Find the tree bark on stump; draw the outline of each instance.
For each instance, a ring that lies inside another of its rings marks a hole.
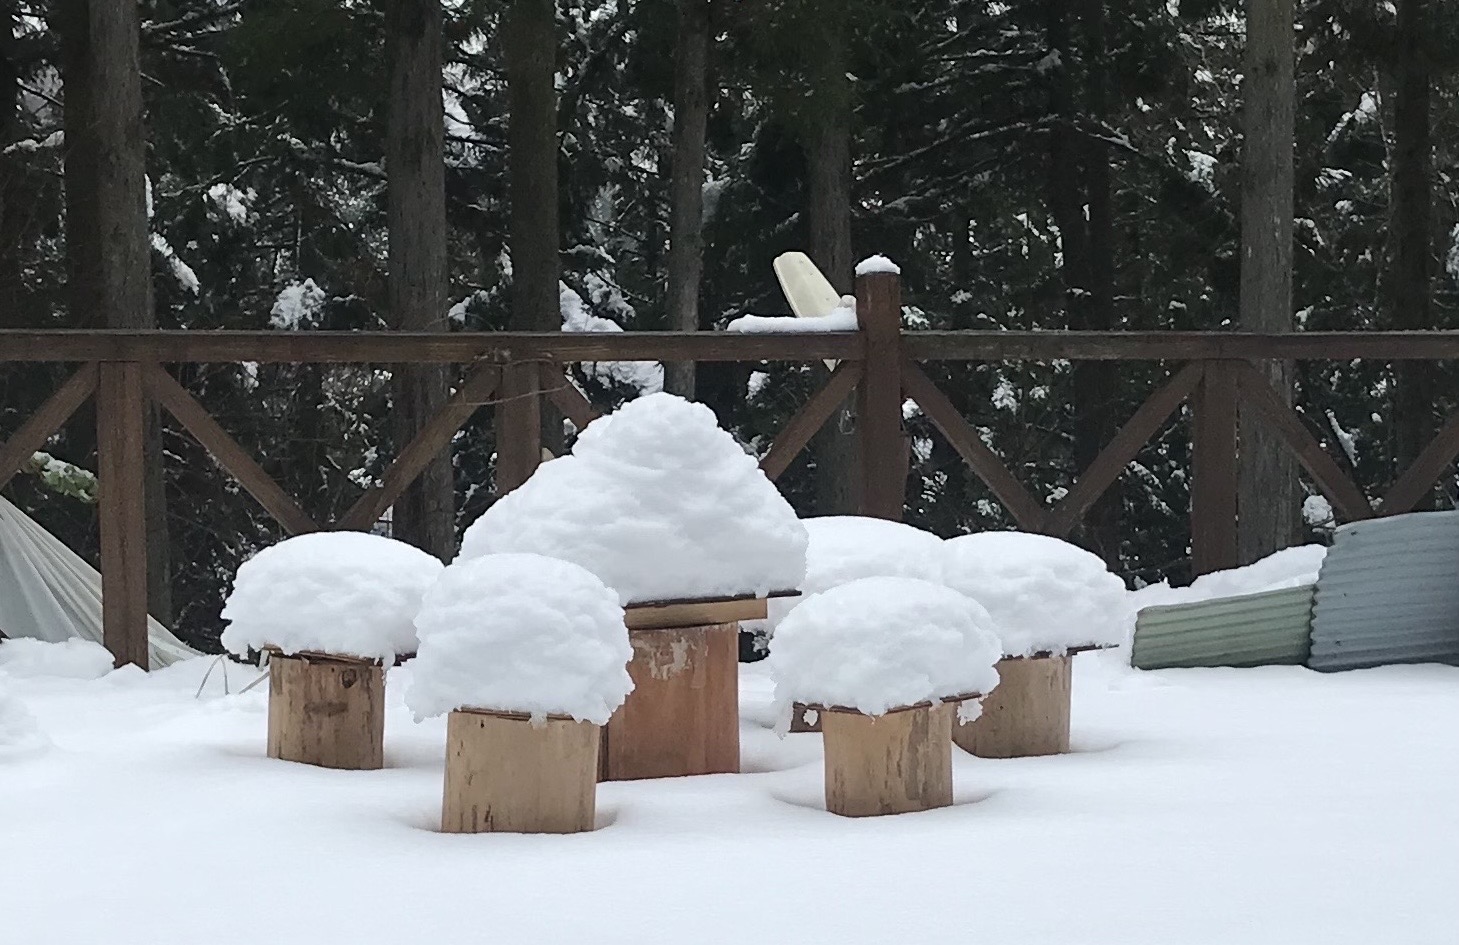
[[[825,776],[826,810],[843,816],[856,817],[913,812],[950,806],[952,802],[951,728],[956,705],[947,704],[896,710],[877,717],[837,710],[822,712]]]
[[[445,778],[441,830],[450,833],[512,832],[561,834],[591,831],[595,823],[600,726],[567,718],[551,717],[536,725],[523,715],[467,709],[448,714]]]
[[[634,655],[628,668],[635,687],[604,729],[601,771],[602,780],[626,780],[739,772],[740,760],[738,694],[738,622],[685,628],[629,630]]]
[[[981,715],[971,723],[954,723],[953,738],[958,746],[976,756],[988,758],[1015,758],[1066,753],[1069,749],[1072,679],[1072,656],[1053,656],[1037,658],[1003,658],[997,665],[1000,681],[997,687],[983,699]]]
[[[339,769],[372,770],[383,768],[384,700],[384,669],[378,662],[348,657],[317,655],[285,655],[274,653],[270,660],[267,755],[271,758]]]

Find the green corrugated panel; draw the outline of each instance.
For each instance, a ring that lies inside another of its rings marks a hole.
[[[1138,612],[1130,662],[1138,669],[1229,666],[1298,665],[1305,663],[1310,651],[1314,585],[1190,603],[1148,607]]]

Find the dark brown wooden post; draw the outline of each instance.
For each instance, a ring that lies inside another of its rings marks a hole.
[[[906,470],[902,429],[900,277],[892,272],[874,272],[858,276],[855,283],[858,319],[865,342],[864,373],[858,389],[857,410],[860,473],[859,508],[861,514],[894,520],[902,519],[905,494]]]
[[[1237,522],[1238,466],[1237,425],[1237,376],[1230,363],[1219,360],[1205,362],[1202,381],[1193,401],[1191,500],[1192,571],[1195,576],[1238,566]]]
[[[103,639],[119,667],[129,663],[148,669],[147,546],[144,437],[146,400],[142,365],[135,362],[101,362],[96,400],[100,542],[103,603]]]
[[[542,439],[541,425],[540,364],[535,361],[512,362],[504,367],[496,414],[496,437],[497,441],[496,488],[499,497],[509,492],[527,480],[541,463]]]

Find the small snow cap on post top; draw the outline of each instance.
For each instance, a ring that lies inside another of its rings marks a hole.
[[[855,266],[855,276],[861,276],[876,273],[889,273],[895,275],[900,275],[901,271],[899,266],[888,257],[878,254],[863,259]]]
[[[975,602],[944,586],[909,578],[875,577],[852,581],[806,599],[780,623],[769,660],[776,687],[776,704],[784,723],[796,702],[820,710],[825,744],[825,790],[827,810],[850,817],[897,813],[947,806],[952,802],[951,748],[952,702],[962,702],[967,715],[977,710],[977,700],[998,686],[995,665],[1000,649],[990,616]]]
[[[406,700],[418,719],[449,712],[441,824],[443,832],[495,832],[571,833],[594,829],[601,725],[621,706],[634,684],[625,667],[632,656],[623,610],[615,593],[588,571],[572,563],[530,554],[497,554],[453,563],[426,595],[416,622],[421,642]]]

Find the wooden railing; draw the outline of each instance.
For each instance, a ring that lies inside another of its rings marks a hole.
[[[899,278],[877,272],[856,280],[860,331],[848,333],[740,334],[716,333],[338,333],[122,331],[0,331],[0,362],[67,362],[81,365],[0,448],[1,489],[87,399],[95,395],[105,640],[120,662],[146,663],[146,547],[143,432],[149,402],[169,412],[291,534],[324,528],[367,529],[374,524],[482,405],[495,410],[498,494],[525,482],[541,461],[540,410],[546,400],[581,429],[596,415],[595,407],[563,379],[564,364],[588,361],[839,361],[828,380],[786,423],[760,462],[769,476],[779,477],[848,396],[856,396],[859,502],[863,514],[900,519],[907,482],[902,403],[910,397],[1024,530],[1065,537],[1183,403],[1192,411],[1191,538],[1193,571],[1200,574],[1236,564],[1237,404],[1245,403],[1265,417],[1344,521],[1412,510],[1459,454],[1459,416],[1452,419],[1374,506],[1251,362],[1255,360],[1459,360],[1459,332],[1242,334],[1238,333],[902,332]],[[163,366],[204,362],[355,364],[448,363],[468,365],[451,398],[398,453],[379,481],[334,522],[315,522]],[[1060,499],[1050,507],[1030,493],[924,370],[922,361],[1173,361],[1172,374],[1136,411]]]

